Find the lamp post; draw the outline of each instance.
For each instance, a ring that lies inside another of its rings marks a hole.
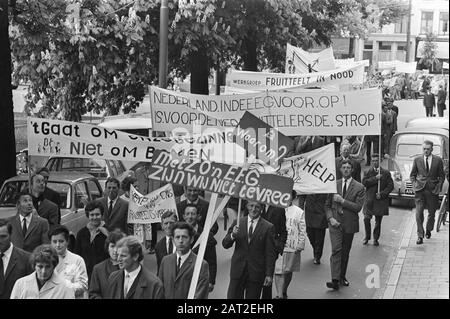
[[[168,0],[161,0],[160,15],[160,20],[159,43],[159,88],[167,88],[167,83],[168,47]]]

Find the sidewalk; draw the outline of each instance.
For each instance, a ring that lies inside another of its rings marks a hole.
[[[415,212],[413,209],[406,227],[398,252],[391,269],[386,288],[382,297],[384,299],[449,299],[449,225],[442,226],[438,233],[434,230],[430,239],[424,239],[424,245],[416,245],[417,236],[416,233]],[[436,220],[438,215],[436,212]]]

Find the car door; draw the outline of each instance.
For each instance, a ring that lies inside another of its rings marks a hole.
[[[89,195],[87,187],[85,180],[74,183],[72,187],[73,191],[73,197],[72,206],[69,215],[64,223],[68,229],[76,235],[78,231],[82,228],[87,224],[88,220],[85,214],[84,208],[89,200]]]

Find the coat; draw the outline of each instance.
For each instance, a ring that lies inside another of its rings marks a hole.
[[[195,264],[197,256],[192,251],[188,257],[182,265],[177,275],[176,273],[177,261],[177,254],[172,254],[165,256],[162,260],[158,275],[164,286],[164,293],[165,299],[187,299],[192,278]],[[207,262],[203,259],[196,290],[194,295],[194,299],[207,299],[209,292],[209,271]]]
[[[30,253],[27,252],[13,245],[11,254],[4,276],[5,279],[3,287],[0,287],[0,299],[9,299],[13,288],[17,280],[32,273],[33,271],[29,262]]]
[[[242,217],[239,222],[239,232],[234,240],[231,237],[233,229],[236,224],[236,221],[233,222],[222,242],[223,247],[226,249],[231,248],[235,243],[235,249],[231,260],[230,279],[241,279],[244,271],[248,271],[248,277],[250,281],[260,284],[264,282],[265,277],[273,277],[275,264],[277,258],[277,254],[275,248],[275,230],[273,224],[260,217],[253,233],[252,240],[248,243],[248,217]]]
[[[76,240],[75,248],[74,252],[83,258],[85,262],[88,276],[91,277],[92,271],[95,265],[110,257],[109,256],[105,249],[106,235],[100,232],[97,234],[92,242],[90,240],[90,232],[88,228],[84,227],[77,233]]]
[[[267,210],[261,214],[264,219],[274,225],[275,235],[275,248],[278,254],[282,254],[285,246],[288,235],[286,228],[286,220],[285,209],[272,206],[269,206]]]
[[[326,229],[328,226],[325,210],[325,202],[327,198],[327,194],[309,194],[307,195],[301,195],[299,201],[299,207],[304,210],[305,217],[306,227],[311,228],[322,229]]]
[[[412,182],[414,191],[417,192],[423,190],[426,186],[433,194],[438,195],[442,187],[445,177],[443,163],[442,159],[438,156],[432,154],[432,161],[431,166],[428,173],[426,171],[426,166],[425,161],[423,155],[414,158],[412,169],[410,175],[410,179]]]
[[[41,217],[37,213],[33,213],[30,223],[24,238],[22,234],[22,226],[20,222],[20,218],[18,214],[10,218],[9,222],[12,226],[11,243],[12,241],[13,245],[24,250],[28,252],[32,252],[36,247],[40,245],[49,243],[48,233],[49,229],[49,225],[47,220]]]
[[[430,108],[435,107],[435,97],[433,93],[426,93],[423,98],[423,106],[426,108]]]
[[[47,199],[43,198],[43,200],[39,200],[38,203],[37,212],[40,217],[47,219],[50,228],[60,224],[61,218],[59,207],[54,203]]]
[[[54,271],[50,279],[45,283],[43,287],[39,290],[36,277],[36,271],[27,276],[22,278],[18,279],[15,284],[13,290],[11,294],[11,299],[74,299],[74,293],[71,289],[66,286],[65,281]]]
[[[124,275],[124,270],[119,270],[112,273],[109,277],[109,283],[106,298],[109,299],[163,299],[164,295],[162,282],[153,274],[141,266],[141,269],[138,275],[135,279],[126,296],[123,295]]]
[[[351,159],[349,160],[353,163],[353,167],[352,178],[354,179],[358,182],[360,183],[361,181],[361,166],[359,162],[353,159]],[[340,170],[343,160],[342,156],[340,156],[335,159],[336,169],[336,179],[340,179],[342,178],[342,174]]]
[[[110,259],[107,259],[102,262],[94,266],[90,279],[89,286],[89,299],[101,299],[106,298],[108,287],[109,281],[108,281],[110,274],[120,269],[118,265],[113,265]]]
[[[127,234],[131,234],[132,232],[127,223],[128,211],[128,202],[122,198],[118,197],[110,215],[108,213],[109,199],[107,196],[97,200],[103,204],[104,208],[104,214],[103,216],[105,223],[104,227],[108,229],[108,231],[112,231],[116,228],[120,228],[124,232]]]
[[[364,205],[363,213],[369,215],[382,216],[389,215],[389,196],[390,192],[394,189],[394,184],[391,175],[389,171],[381,168],[380,191],[381,198],[377,200],[376,195],[378,191],[378,181],[375,177],[379,174],[371,167],[364,175],[362,183],[366,188],[366,195]]]
[[[198,225],[202,227],[203,228],[205,223],[208,210],[209,206],[209,202],[201,198],[198,198],[197,208],[198,220]],[[182,200],[184,201],[180,201],[177,205],[177,210],[180,221],[183,221],[183,214],[185,209],[188,204],[187,200]],[[218,230],[218,225],[216,221],[211,228],[211,233],[212,231],[213,235],[217,234]]]
[[[163,258],[164,257],[168,255],[174,253],[172,252],[167,252],[166,239],[166,235],[159,240],[155,246],[155,252],[157,264],[157,272],[159,272],[160,265]],[[175,248],[174,242],[173,245]]]
[[[359,218],[358,214],[363,207],[365,198],[365,189],[363,185],[353,179],[352,179],[348,188],[342,204],[333,201],[333,194],[329,194],[325,204],[326,213],[328,221],[332,217],[340,223],[343,231],[346,233],[350,234],[359,232]],[[337,180],[337,186],[338,194],[342,195],[342,179]],[[333,227],[330,224],[329,227]]]

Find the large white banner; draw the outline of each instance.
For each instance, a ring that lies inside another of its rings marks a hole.
[[[354,65],[344,68],[314,73],[292,74],[255,72],[247,71],[238,71],[234,70],[229,73],[228,77],[229,85],[236,88],[250,90],[283,90],[297,88],[319,87],[326,86],[338,86],[344,84],[353,84],[358,85],[364,83],[364,64],[360,63],[355,63]]]
[[[371,89],[342,92],[313,91],[295,92],[263,92],[250,94],[210,96],[176,92],[152,86],[150,90],[150,100],[152,111],[153,126],[155,130],[167,131],[176,128],[183,128],[190,132],[197,127],[223,130],[236,127],[245,112],[248,111],[269,125],[277,129],[283,134],[288,136],[309,135],[379,135],[381,130],[381,91],[377,89]]]
[[[275,168],[266,165],[259,161],[250,165],[250,169],[255,168],[261,172],[280,175],[294,179],[294,185],[293,189],[299,194],[333,193],[337,193],[336,182],[336,173],[334,144],[332,143],[315,150],[295,156],[283,159],[279,166]]]
[[[313,53],[308,52],[298,47],[293,46],[288,43],[286,50],[286,61],[285,72],[290,74],[301,73],[311,73],[318,72],[335,69],[336,68],[334,60],[333,48],[329,47],[319,52]]]
[[[170,211],[177,213],[175,198],[171,183],[166,185],[146,195],[140,194],[131,184],[130,191],[130,197],[127,223],[132,224],[148,224],[161,222],[161,217],[165,212]]]

